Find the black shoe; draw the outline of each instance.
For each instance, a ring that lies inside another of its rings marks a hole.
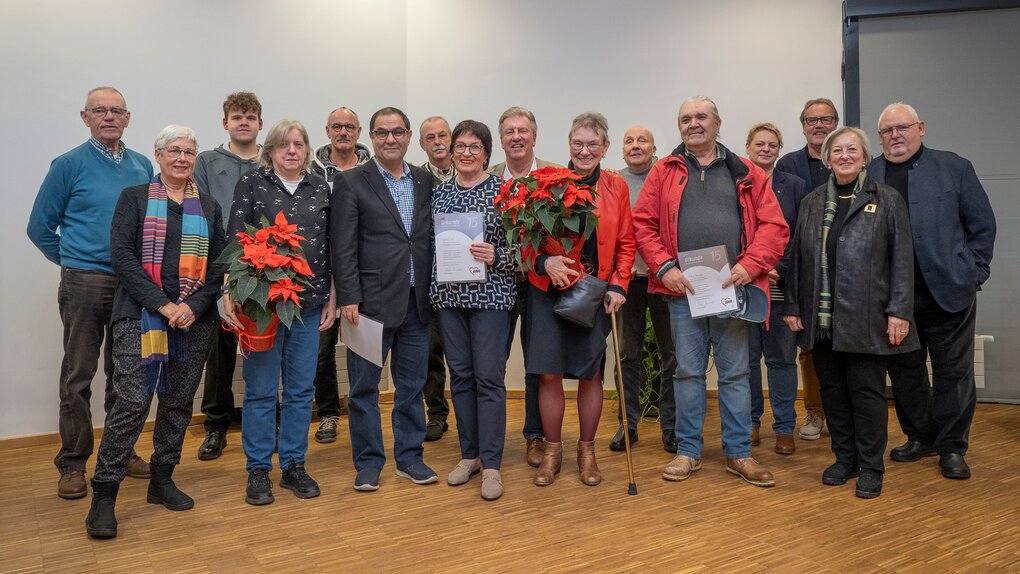
[[[868,469],[862,469],[856,484],[855,494],[858,498],[871,499],[879,497],[882,489],[883,477],[882,473]]]
[[[272,492],[272,483],[268,475],[268,471],[263,469],[250,471],[246,491],[245,502],[252,505],[264,505],[272,503],[274,499]]]
[[[908,439],[906,443],[898,447],[893,448],[890,452],[890,458],[895,461],[900,462],[913,462],[918,460],[923,457],[935,456],[937,453],[934,448],[930,444],[915,440]]]
[[[663,447],[666,452],[677,454],[678,448],[678,440],[674,430],[662,430],[662,437]]]
[[[964,455],[956,453],[948,453],[940,456],[939,463],[943,477],[955,479],[966,479],[970,478],[971,474],[969,467],[965,461]]]
[[[409,479],[415,484],[422,485],[434,483],[438,481],[438,475],[429,467],[423,462],[418,462],[406,467],[397,467],[396,472],[397,476]]]
[[[622,424],[609,445],[611,451],[624,451],[626,447]],[[638,434],[636,429],[630,429],[629,434],[631,447],[638,441]]]
[[[296,465],[288,469],[283,471],[280,486],[292,491],[296,497],[304,499],[316,497],[320,495],[320,491],[316,481],[309,476],[303,465]]]
[[[112,538],[117,536],[117,521],[115,515],[115,504],[119,489],[119,483],[97,483],[92,481],[93,497],[90,509],[85,522],[88,535],[94,538]]]
[[[223,449],[226,445],[225,432],[218,430],[207,431],[205,439],[198,450],[198,456],[199,460],[213,460],[220,457]]]
[[[433,419],[428,421],[426,428],[425,441],[435,441],[441,439],[443,435],[448,429],[448,424],[445,420]]]
[[[170,510],[181,511],[190,509],[194,507],[194,500],[189,496],[177,488],[172,478],[174,465],[162,465],[150,464],[151,474],[147,495],[147,503],[160,504]]]
[[[858,475],[858,469],[838,461],[831,465],[823,471],[822,480],[823,484],[833,486],[837,486],[845,484],[851,478]]]
[[[339,421],[339,416],[334,415],[322,417],[313,439],[318,443],[323,444],[335,442],[337,437],[337,428]]]

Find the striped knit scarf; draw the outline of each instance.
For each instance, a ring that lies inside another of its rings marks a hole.
[[[176,303],[181,303],[205,284],[209,244],[208,224],[201,205],[198,190],[193,181],[189,178],[184,191],[179,268],[179,295]],[[167,386],[167,371],[165,367],[170,357],[182,361],[188,361],[186,331],[175,328],[168,330],[168,322],[160,313],[143,308],[141,315],[141,362],[146,368],[146,394],[164,394]],[[168,195],[158,173],[150,182],[145,216],[142,231],[142,265],[151,280],[162,289],[162,267],[167,228]]]
[[[828,256],[826,247],[829,234],[833,225],[837,210],[837,194],[834,177],[830,175],[827,184],[822,226],[822,234],[820,246],[821,278],[819,289],[819,296],[817,340],[831,339],[832,335],[831,321],[832,315],[832,295]],[[852,205],[867,176],[866,170],[862,169],[854,186],[850,199]]]

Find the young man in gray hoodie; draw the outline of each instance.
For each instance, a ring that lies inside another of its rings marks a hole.
[[[260,149],[256,139],[263,126],[261,105],[255,94],[248,92],[237,92],[229,95],[223,105],[223,127],[229,135],[229,141],[213,149],[202,152],[197,156],[193,178],[199,189],[212,195],[222,208],[224,225],[228,222],[236,184],[241,176],[256,166],[256,159]],[[237,350],[237,337],[232,331],[218,329],[206,365],[202,411],[206,418],[205,423],[206,437],[198,451],[199,460],[212,460],[218,458],[226,444],[225,437],[234,413],[234,402],[232,386]]]

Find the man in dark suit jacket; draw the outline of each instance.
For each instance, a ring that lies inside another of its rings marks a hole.
[[[963,480],[971,475],[964,458],[967,450],[969,430],[975,410],[974,349],[977,292],[989,276],[996,229],[995,218],[990,203],[971,162],[953,153],[924,147],[925,125],[911,106],[898,102],[887,107],[879,118],[879,134],[884,153],[869,165],[870,176],[899,190],[908,205],[915,255],[914,317],[922,348],[915,352],[891,356],[889,367],[898,419],[908,441],[891,451],[891,459],[907,463],[938,453],[943,476]],[[932,358],[932,385],[930,389],[925,356]]]
[[[360,314],[383,323],[383,356],[392,349],[391,374],[395,390],[393,414],[394,451],[397,475],[422,485],[438,481],[436,473],[423,462],[423,444],[426,426],[422,395],[428,364],[430,309],[428,294],[433,260],[431,200],[432,175],[403,161],[412,136],[407,115],[395,108],[387,107],[376,112],[370,120],[370,134],[375,154],[373,160],[342,174],[334,181],[333,208],[331,219],[333,264],[337,296],[343,318],[357,326]],[[347,365],[350,378],[349,419],[353,457],[357,474],[354,489],[366,491],[378,489],[380,471],[385,462],[378,397],[381,368],[347,349]]]

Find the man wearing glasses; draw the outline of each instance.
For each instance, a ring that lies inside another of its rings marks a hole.
[[[143,155],[127,148],[120,139],[131,118],[121,93],[112,87],[99,87],[89,91],[80,117],[91,133],[90,140],[54,159],[40,188],[29,219],[27,231],[29,238],[49,260],[61,266],[61,279],[58,291],[58,308],[64,329],[64,354],[59,382],[59,428],[61,447],[54,461],[61,475],[57,493],[60,498],[74,499],[86,497],[85,465],[93,450],[93,427],[90,407],[91,383],[96,372],[101,348],[105,336],[104,370],[107,380],[103,409],[108,413],[116,397],[113,383],[112,338],[109,324],[115,290],[119,286],[110,261],[110,230],[114,210],[122,190],[127,187],[147,183],[153,176],[152,163]],[[127,475],[137,478],[148,478],[148,465],[132,449]]]
[[[313,172],[323,177],[332,189],[338,174],[368,162],[371,156],[367,147],[358,142],[362,132],[358,116],[353,110],[340,106],[329,114],[325,129],[329,142],[316,150],[312,165]],[[314,379],[315,399],[320,421],[314,437],[317,443],[331,443],[336,441],[340,412],[339,382],[337,376],[336,349],[339,337],[339,320],[329,328],[321,332],[316,374]]]
[[[374,113],[369,123],[375,158],[335,179],[330,221],[334,278],[342,318],[357,326],[361,316],[383,323],[383,357],[392,350],[390,369],[395,391],[392,421],[397,475],[422,485],[437,482],[437,474],[422,461],[425,424],[422,391],[427,374],[431,308],[428,300],[433,254],[430,198],[433,180],[429,173],[404,161],[412,134],[407,116],[397,108],[387,107]],[[381,368],[348,349],[347,364],[350,377],[349,423],[354,464],[357,472],[354,489],[371,492],[379,488],[379,476],[386,459],[383,443],[378,396]]]
[[[868,174],[900,191],[908,207],[914,243],[914,325],[922,342],[920,351],[890,356],[889,365],[897,416],[908,442],[891,450],[890,457],[897,462],[910,462],[938,454],[941,472],[946,478],[965,479],[972,473],[965,461],[970,426],[975,412],[974,347],[977,291],[989,276],[997,225],[990,203],[971,162],[953,153],[925,147],[922,142],[926,129],[914,108],[899,101],[884,108],[877,125],[883,153],[868,166]],[[930,385],[925,358],[931,358],[932,378]]]
[[[800,120],[805,138],[807,143],[804,148],[787,154],[778,160],[775,170],[796,175],[807,182],[811,191],[825,184],[829,177],[830,171],[821,160],[821,147],[829,133],[837,128],[839,121],[839,115],[832,101],[826,98],[816,98],[806,102],[800,116]],[[799,357],[801,381],[804,389],[804,405],[807,412],[804,422],[799,431],[800,438],[804,440],[818,440],[823,430],[825,421],[820,392],[820,384],[815,371],[811,352],[801,350]]]

